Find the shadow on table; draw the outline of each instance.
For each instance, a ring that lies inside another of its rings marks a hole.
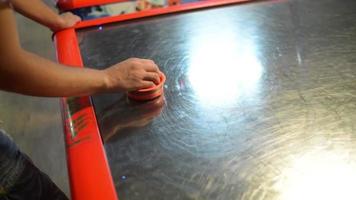
[[[101,124],[101,135],[104,143],[108,142],[113,136],[118,135],[122,137],[128,136],[127,135],[125,130],[132,128],[136,128],[143,127],[149,124],[155,117],[159,116],[165,104],[165,99],[163,95],[159,97],[150,101],[141,102],[135,101],[129,99],[125,96],[120,99],[116,102],[104,110],[102,120],[98,123]]]

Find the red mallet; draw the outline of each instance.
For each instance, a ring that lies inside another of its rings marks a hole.
[[[163,87],[166,80],[166,76],[161,72],[160,73],[160,80],[159,84],[149,88],[142,89],[135,91],[128,92],[128,97],[133,100],[140,101],[146,101],[154,99],[162,95],[163,93],[164,88]]]

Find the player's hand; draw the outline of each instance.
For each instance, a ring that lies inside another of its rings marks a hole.
[[[140,89],[147,88],[154,86],[155,84],[159,84],[160,79],[159,74],[159,69],[157,65],[152,60],[133,58],[131,58],[110,67],[104,70],[105,75],[106,79],[105,79],[108,92],[109,91],[132,91]]]
[[[81,18],[79,16],[75,15],[70,12],[66,12],[59,15],[59,17],[58,24],[54,27],[52,27],[52,30],[56,32],[57,31],[68,28],[72,27],[77,24],[77,23],[81,21]]]

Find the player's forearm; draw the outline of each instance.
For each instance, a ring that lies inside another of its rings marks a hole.
[[[0,90],[4,90],[37,96],[72,96],[87,95],[104,92],[129,91],[152,87],[156,83],[160,81],[158,66],[151,60],[132,58],[119,63],[101,71],[97,70],[72,68],[60,65],[25,51],[21,47],[17,35],[15,20],[11,9],[8,3],[0,2],[0,27],[2,27],[0,34]],[[69,25],[78,21],[75,16],[69,15],[64,16],[71,19]]]
[[[44,3],[40,0],[11,0],[12,4],[16,11],[36,21],[41,24],[50,28],[53,30],[55,30],[59,28],[57,27],[61,27],[64,22],[63,21],[57,13],[50,8]]]
[[[6,66],[0,68],[0,89],[35,96],[49,96],[55,97],[59,96],[88,95],[97,93],[105,90],[106,85],[105,78],[103,71],[88,69],[82,69],[63,66],[37,56],[21,49],[20,51],[8,56],[6,60],[1,61],[3,66]]]
[[[61,96],[84,95],[96,93],[100,91],[105,91],[106,82],[103,77],[103,72],[101,71],[86,69],[75,69],[63,66],[30,53],[22,49],[19,43],[15,22],[11,9],[8,4],[0,2],[0,25],[3,29],[0,33],[0,90],[4,90],[37,96]]]

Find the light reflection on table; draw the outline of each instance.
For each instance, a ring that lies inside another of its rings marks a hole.
[[[339,1],[335,0],[312,1],[306,0],[286,0],[225,7],[105,26],[102,31],[91,29],[79,31],[81,48],[86,65],[102,68],[130,57],[149,58],[155,60],[167,77],[165,88],[165,104],[155,112],[148,112],[149,116],[135,109],[141,106],[124,108],[124,104],[118,103],[124,94],[103,95],[92,97],[102,134],[114,135],[104,144],[120,199],[159,199],[260,200],[303,200],[356,199],[353,188],[355,184],[356,140],[355,128],[356,116],[356,63],[355,59],[356,45],[356,0]],[[127,119],[137,120],[139,127],[129,123]]]
[[[224,24],[225,28],[217,30],[216,27],[208,26],[194,33],[202,37],[194,38],[191,42],[191,48],[189,65],[188,70],[188,78],[196,95],[199,99],[199,103],[203,106],[230,106],[237,103],[240,96],[246,96],[253,95],[258,88],[259,80],[262,75],[262,66],[256,54],[256,43],[250,38],[239,37],[236,33],[241,32],[230,20],[233,20],[227,15],[223,15],[219,17],[219,21]],[[189,27],[189,20],[187,24]],[[256,34],[252,32],[251,34]]]
[[[356,164],[354,160],[352,160],[347,149],[341,149],[327,150],[316,150],[308,152],[303,152],[303,154],[291,161],[290,166],[282,169],[281,176],[276,185],[276,191],[280,192],[280,199],[291,200],[313,200],[317,199],[330,200],[342,199],[343,200],[351,200],[356,199],[356,191],[354,187],[356,184]]]

